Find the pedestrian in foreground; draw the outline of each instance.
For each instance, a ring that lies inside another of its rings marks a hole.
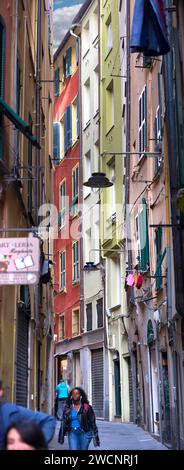
[[[61,423],[58,440],[60,444],[64,444],[64,437],[67,433],[68,435],[69,450],[87,450],[93,437],[94,446],[100,446],[100,442],[98,434],[98,429],[96,424],[96,420],[94,411],[92,407],[89,403],[86,394],[81,387],[77,387],[72,389],[70,393],[64,409],[63,416]]]
[[[5,436],[5,450],[47,450],[48,448],[44,435],[38,423],[31,421],[19,421],[16,423],[11,425],[8,429]]]
[[[40,426],[43,432],[46,442],[50,442],[54,435],[56,423],[56,419],[54,417],[47,414],[22,407],[17,405],[13,403],[8,403],[4,402],[4,390],[2,381],[0,379],[0,450],[5,449],[5,438],[6,432],[10,425],[19,421],[32,421],[37,422]]]

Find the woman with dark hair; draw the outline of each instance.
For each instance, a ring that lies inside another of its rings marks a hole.
[[[6,432],[5,439],[5,450],[47,450],[48,448],[44,435],[39,425],[33,421],[18,421],[10,426]]]
[[[69,450],[87,450],[93,437],[94,446],[100,446],[100,442],[98,434],[98,429],[96,425],[95,413],[92,407],[89,403],[86,394],[83,389],[79,387],[74,387],[76,388],[72,389],[66,402],[66,405],[63,413],[63,417],[60,428],[58,440],[60,444],[64,444],[64,437],[67,433],[68,435]]]

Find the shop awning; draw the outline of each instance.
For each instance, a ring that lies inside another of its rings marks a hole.
[[[168,43],[167,35],[165,17],[164,13],[163,0],[135,0],[134,12],[133,17],[132,27],[131,42],[131,52],[143,52],[144,55],[149,56],[157,56],[167,54],[170,50],[169,41]]]
[[[32,145],[39,149],[41,148],[39,143],[37,141],[35,136],[33,136],[29,125],[23,120],[20,117],[0,96],[0,112],[2,112],[15,126],[18,130],[22,133],[31,141]]]

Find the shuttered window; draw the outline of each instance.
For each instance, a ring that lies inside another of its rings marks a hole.
[[[67,108],[64,115],[64,152],[66,153],[68,149],[72,146],[72,105],[71,105],[67,107]]]
[[[143,272],[147,270],[149,265],[149,247],[148,226],[147,205],[145,199],[143,199],[142,202],[142,207],[138,217],[139,232],[140,248],[140,268]]]
[[[72,175],[72,203],[70,207],[70,211],[72,216],[76,216],[78,213],[78,202],[79,184],[79,169],[77,165],[73,170]]]
[[[77,95],[76,99],[77,111],[76,124],[77,134],[77,138],[79,138],[80,132],[80,118],[79,103],[79,95]]]
[[[73,243],[73,282],[78,282],[79,280],[79,242],[77,241]]]
[[[54,86],[55,96],[59,96],[59,68],[57,68],[54,73]]]
[[[71,61],[72,57],[72,48],[68,48],[66,52],[66,78],[71,76],[72,74],[72,65]]]
[[[98,301],[97,299],[97,328],[99,328],[103,327],[103,299],[99,299]]]
[[[156,229],[155,234],[156,253],[156,270],[155,274],[156,278],[156,289],[158,290],[162,288],[162,262],[165,256],[166,252],[166,250],[165,249],[162,254],[162,250],[162,227],[160,226]]]
[[[145,86],[139,98],[139,152],[144,153],[147,149],[147,87]],[[140,156],[141,158],[141,153]]]
[[[57,122],[53,124],[53,154],[54,162],[57,163],[60,159],[60,123]]]
[[[90,303],[86,305],[86,327],[87,331],[91,331],[92,329],[92,303]]]
[[[62,291],[65,288],[66,284],[66,253],[64,250],[62,253],[61,251],[60,258],[60,285]]]
[[[79,309],[77,309],[73,311],[72,316],[72,336],[76,336],[79,335],[80,330],[79,323]]]
[[[59,340],[62,341],[65,337],[65,319],[64,315],[61,315],[59,318]]]

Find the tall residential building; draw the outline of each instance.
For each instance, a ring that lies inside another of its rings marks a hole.
[[[54,135],[54,162],[55,166],[54,183],[54,202],[59,214],[58,223],[58,232],[54,241],[54,261],[55,265],[54,280],[54,304],[56,341],[55,345],[56,363],[56,381],[60,380],[61,374],[67,379],[69,384],[80,384],[81,380],[80,362],[81,334],[82,329],[81,294],[80,258],[81,254],[80,243],[80,228],[79,207],[81,200],[79,181],[80,181],[80,138],[79,97],[79,73],[78,68],[79,62],[79,44],[77,38],[68,31],[54,56],[55,96],[53,123]]]
[[[51,411],[53,406],[52,399],[52,337],[53,333],[52,314],[52,290],[49,263],[52,252],[52,243],[42,239],[43,232],[38,227],[40,221],[39,214],[44,215],[40,206],[52,202],[52,86],[52,18],[52,1],[14,1],[6,2],[2,0],[0,6],[0,174],[0,226],[1,250],[7,238],[12,238],[12,242],[18,245],[20,237],[36,236],[39,241],[40,251],[38,285],[33,286],[25,281],[23,285],[19,282],[13,282],[10,275],[11,285],[3,285],[3,255],[1,251],[0,323],[0,375],[4,382],[7,399],[21,405]],[[22,260],[15,266],[21,271],[25,267]],[[30,257],[26,262],[31,265]]]
[[[124,421],[129,421],[130,413],[129,391],[130,385],[129,378],[131,374],[126,323],[127,310],[126,305],[126,294],[124,290],[123,279],[125,275],[125,249],[123,223],[124,219],[124,157],[123,153],[124,145],[124,137],[122,133],[122,106],[121,71],[120,50],[122,42],[120,37],[119,18],[119,2],[109,0],[105,2],[101,0],[100,5],[100,121],[100,168],[113,184],[111,188],[103,189],[101,193],[101,205],[100,226],[102,254],[105,259],[105,308],[107,335],[108,340],[107,344],[109,368],[108,380],[109,388],[109,416],[110,420],[117,417]]]
[[[107,351],[105,347],[104,291],[104,267],[102,264],[102,257],[100,241],[100,191],[83,186],[83,258],[84,264],[88,269],[84,273],[84,324],[83,347],[81,354],[81,358],[82,382],[85,389],[95,410],[97,417],[107,417],[108,399],[107,380],[108,361]],[[100,70],[99,59],[99,9],[98,0],[88,2],[89,6],[81,19],[81,83],[82,97],[81,104],[82,112],[81,116],[82,134],[82,163],[83,183],[87,181],[91,177],[92,173],[99,171],[99,155],[100,151],[99,142],[99,121],[100,117],[99,102],[99,82],[100,78],[99,74]],[[88,270],[89,262],[93,262],[96,269]]]

